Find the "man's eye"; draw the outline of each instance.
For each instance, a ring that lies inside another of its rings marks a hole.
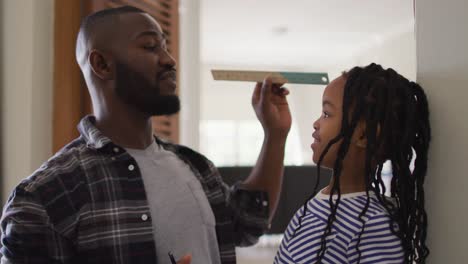
[[[150,46],[146,46],[144,47],[146,50],[153,51],[159,48],[157,47],[159,46],[151,45]]]

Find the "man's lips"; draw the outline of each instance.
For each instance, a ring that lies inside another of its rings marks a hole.
[[[168,70],[170,71],[165,71],[160,73],[158,79],[171,79],[175,81],[176,79],[176,71],[172,70]]]

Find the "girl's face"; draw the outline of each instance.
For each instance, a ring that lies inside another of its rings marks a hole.
[[[322,115],[313,123],[314,131],[312,135],[314,140],[311,146],[313,153],[313,159],[314,163],[318,163],[319,160],[322,153],[330,141],[338,135],[341,129],[343,96],[346,79],[342,76],[334,80],[325,88],[322,99]],[[333,145],[328,151],[323,160],[321,166],[329,168],[333,168],[341,141],[339,141]]]

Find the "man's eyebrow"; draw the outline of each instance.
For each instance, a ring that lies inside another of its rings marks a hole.
[[[149,31],[145,31],[138,33],[135,37],[135,39],[145,36],[155,36],[160,39],[162,40],[166,40],[166,35],[163,33],[151,30],[147,30]]]

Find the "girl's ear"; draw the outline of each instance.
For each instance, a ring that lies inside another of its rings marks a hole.
[[[352,142],[359,148],[365,149],[367,146],[367,140],[366,129],[367,129],[366,125],[364,121],[360,121],[357,125],[355,129],[355,131],[353,135],[353,140]],[[380,134],[380,125],[377,125],[377,133],[376,137],[378,138]]]
[[[367,147],[366,125],[364,121],[359,121],[359,123],[357,124],[353,134],[352,141],[353,144],[359,148],[364,149]]]

